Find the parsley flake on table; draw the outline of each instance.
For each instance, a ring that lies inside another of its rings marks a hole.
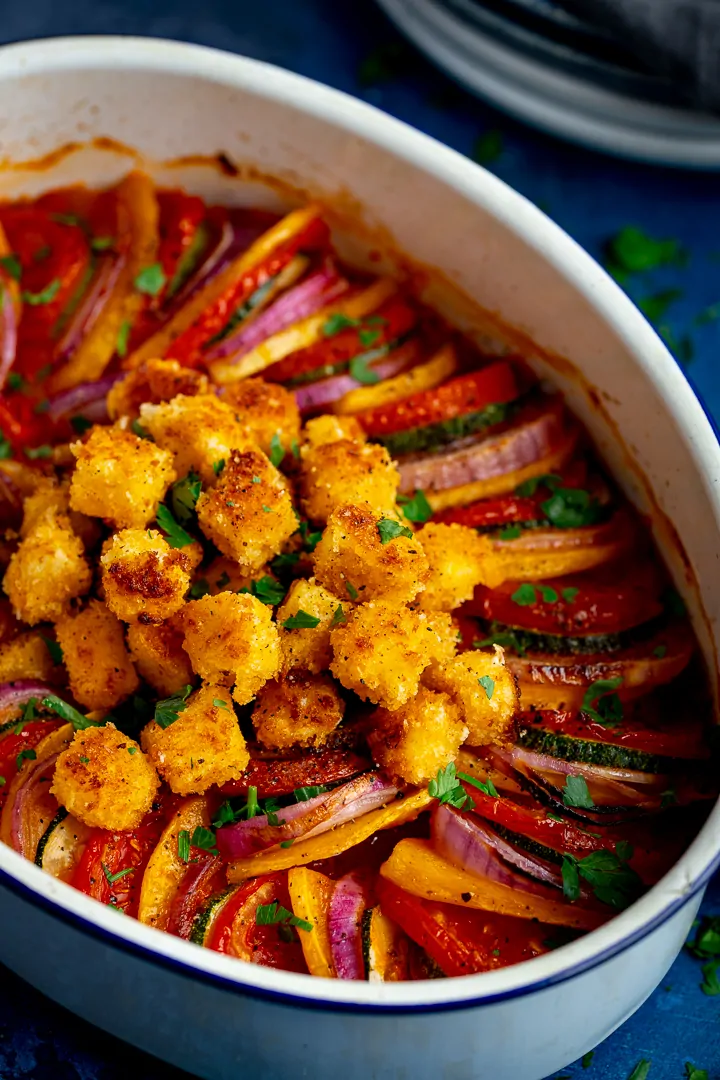
[[[597,680],[590,684],[584,695],[581,707],[582,712],[604,727],[612,728],[617,726],[623,720],[623,708],[618,694],[614,692],[623,684],[623,678],[619,676],[614,678]]]
[[[419,489],[415,491],[413,496],[409,496],[400,494],[397,501],[402,510],[404,516],[409,520],[418,523],[424,523],[428,521],[432,515],[432,509],[423,491]]]
[[[685,1062],[685,1072],[686,1080],[708,1080],[708,1071],[703,1069],[699,1069],[689,1062]]]
[[[377,527],[380,538],[381,544],[384,545],[399,537],[405,537],[412,538],[414,534],[407,526],[403,526],[398,522],[388,518],[383,518],[377,523]]]
[[[568,775],[562,792],[563,798],[563,802],[565,806],[586,809],[593,809],[595,805],[589,792],[587,783],[583,777],[579,776]]]
[[[657,323],[664,317],[672,303],[679,299],[683,296],[683,290],[675,288],[671,289],[662,290],[654,294],[639,299],[637,305],[651,323]]]
[[[591,1050],[584,1054],[581,1060],[581,1064],[583,1069],[589,1068],[592,1062],[594,1055],[594,1051]]]
[[[26,290],[22,292],[22,298],[23,302],[31,306],[42,306],[50,303],[55,297],[60,289],[61,285],[60,279],[55,278],[46,287],[39,292],[33,293]]]
[[[166,539],[169,545],[174,548],[180,548],[188,545],[194,542],[193,538],[175,519],[168,507],[164,504],[160,504],[158,508],[156,519],[157,523],[166,535]]]
[[[616,267],[627,273],[639,273],[671,265],[684,265],[687,260],[687,255],[682,246],[676,239],[655,239],[636,226],[629,225],[624,227],[606,243],[606,256],[611,267]]]
[[[431,797],[436,798],[441,805],[449,805],[458,809],[472,809],[474,805],[473,800],[467,795],[457,777],[455,764],[451,762],[443,769],[438,770],[436,778],[429,781],[427,790]]]
[[[627,1080],[646,1080],[651,1066],[651,1061],[646,1059],[641,1059],[633,1069],[629,1075]]]
[[[475,141],[472,152],[472,159],[483,166],[489,165],[497,161],[502,155],[504,148],[504,141],[502,132],[496,129],[489,129],[481,134]]]
[[[142,269],[137,275],[134,280],[134,285],[137,291],[146,295],[157,296],[162,290],[166,282],[166,277],[164,272],[160,263],[154,263]]]
[[[192,691],[192,686],[188,684],[174,694],[157,702],[155,707],[154,716],[155,722],[164,730],[178,719],[180,713],[187,708],[187,699]]]
[[[283,628],[288,630],[303,629],[315,629],[320,623],[320,618],[314,616],[299,608],[297,613],[286,619],[282,624]]]
[[[295,927],[308,932],[312,931],[313,924],[295,915],[277,902],[273,901],[269,904],[257,906],[255,920],[257,925],[267,925],[282,924]]]

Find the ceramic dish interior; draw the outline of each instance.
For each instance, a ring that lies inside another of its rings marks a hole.
[[[161,184],[184,187],[216,201],[271,206],[309,195],[325,203],[342,251],[357,263],[373,258],[374,267],[407,262],[426,267],[424,297],[484,345],[520,343],[538,373],[560,387],[633,502],[651,518],[654,535],[688,604],[715,688],[717,680],[713,629],[720,614],[720,593],[712,583],[720,508],[713,484],[720,458],[713,429],[681,373],[651,329],[611,280],[539,211],[468,161],[364,105],[299,78],[259,64],[192,47],[141,41],[80,39],[6,48],[0,57],[0,88],[12,88],[22,101],[1,132],[0,196],[7,199],[75,181],[107,184],[139,163]],[[441,1007],[513,996],[570,978],[626,948],[678,911],[705,883],[719,859],[717,836],[720,810],[716,807],[697,839],[671,872],[641,900],[601,929],[559,951],[498,972],[428,983],[374,984],[331,982],[257,967],[208,952],[115,915],[5,849],[0,849],[0,868],[11,882],[85,926],[199,975],[305,1001],[376,1008]],[[177,120],[178,81],[193,79],[181,122]]]

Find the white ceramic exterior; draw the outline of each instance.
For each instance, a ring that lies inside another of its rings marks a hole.
[[[78,174],[100,183],[127,169],[131,157],[90,151],[68,157],[51,176],[8,164],[45,154],[68,142],[109,135],[133,147],[160,177],[169,173],[154,163],[183,155],[224,153],[351,209],[375,229],[375,244],[391,241],[425,265],[438,267],[450,281],[553,353],[570,358],[596,392],[600,410],[566,369],[538,358],[537,367],[558,382],[640,507],[651,508],[650,488],[657,502],[656,531],[690,605],[711,669],[717,668],[713,637],[720,614],[718,555],[720,451],[710,423],[667,351],[631,303],[590,258],[533,206],[471,162],[358,101],[268,66],[205,49],[152,41],[84,38],[6,47],[0,50],[0,160],[0,195],[36,190]],[[514,968],[465,978],[392,985],[327,981],[261,968],[212,953],[128,920],[49,877],[6,847],[0,846],[0,959],[52,997],[99,1025],[202,1077],[224,1080],[257,1073],[270,1080],[298,1077],[380,1080],[432,1077],[442,1080],[538,1080],[592,1048],[635,1010],[661,979],[683,943],[708,878],[718,861],[720,812],[716,806],[704,830],[675,868],[639,902],[605,927],[569,946]],[[259,189],[201,166],[170,170],[170,178],[208,195],[257,202]],[[668,540],[662,513],[672,520],[700,586],[701,607]]]

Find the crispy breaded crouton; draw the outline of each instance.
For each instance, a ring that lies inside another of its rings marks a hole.
[[[56,666],[40,633],[32,631],[20,634],[12,639],[0,645],[0,682],[4,683],[22,679],[35,679],[56,682],[62,681],[62,669]]]
[[[152,763],[142,752],[138,743],[124,735],[111,722],[104,726],[77,731],[71,744],[58,757],[51,789],[60,804],[81,821],[90,826],[119,831],[135,828],[150,809],[159,785],[157,773]]]
[[[339,416],[328,414],[308,420],[303,430],[303,443],[301,449],[301,456],[305,457],[308,453],[320,446],[341,440],[348,440],[362,443],[366,442],[366,434],[359,421],[353,416]]]
[[[417,538],[422,544],[429,561],[430,571],[424,590],[418,597],[418,605],[425,610],[451,611],[460,604],[472,597],[475,588],[482,580],[483,542],[475,530],[459,524],[443,524],[430,522],[417,532]]]
[[[47,620],[52,621],[60,617],[69,601],[87,592],[91,585],[92,575],[84,554],[83,544],[73,531],[68,517],[48,511],[20,543],[10,560],[2,584],[18,618],[31,625]]]
[[[143,730],[141,737],[142,745],[173,792],[181,795],[200,794],[214,785],[218,785],[240,778],[249,761],[249,754],[234,711],[229,691],[223,686],[206,685],[191,695],[177,719],[167,727],[162,728],[153,720]]]
[[[214,489],[201,494],[197,503],[198,522],[205,535],[212,540],[222,553],[235,560],[245,569],[250,571],[258,569],[281,550],[282,546],[297,529],[298,523],[284,478],[259,449],[233,451]]]
[[[316,747],[323,745],[342,720],[345,706],[332,679],[328,676],[314,675],[299,671],[293,671],[279,679],[268,682],[258,693],[252,717],[258,739],[265,747],[273,749],[286,749],[293,746]]]
[[[503,648],[495,644],[492,651],[467,651],[448,661],[433,664],[423,675],[423,683],[435,690],[449,694],[459,707],[463,719],[469,730],[468,744],[474,746],[508,743],[512,737],[514,720],[519,708],[519,696],[514,676],[505,665]]]
[[[463,722],[459,708],[447,694],[434,692],[421,687],[416,696],[396,711],[390,712],[385,709],[378,709],[371,718],[372,728],[368,736],[368,742],[374,761],[392,777],[417,785],[425,784],[456,758],[461,744],[468,735],[468,729]]]
[[[111,388],[107,396],[107,405],[109,416],[113,421],[123,417],[131,420],[139,417],[141,405],[145,403],[158,403],[168,401],[179,395],[191,396],[208,393],[209,383],[205,374],[183,366],[173,359],[149,359],[127,374]]]
[[[183,647],[184,635],[179,624],[178,615],[171,619],[158,625],[149,625],[138,622],[128,625],[127,639],[133,661],[142,678],[162,697],[169,697],[187,685],[194,683],[194,676],[188,655]]]
[[[299,579],[293,582],[283,603],[278,609],[276,618],[281,640],[283,670],[288,671],[294,668],[301,668],[312,673],[318,673],[329,668],[332,655],[330,640],[330,630],[337,611],[342,605],[338,598],[312,580]],[[297,616],[300,610],[319,620],[317,626],[310,628],[285,629],[284,624],[290,617]]]
[[[449,616],[411,611],[401,605],[375,601],[360,605],[350,612],[346,623],[331,630],[333,657],[330,669],[343,686],[354,691],[362,698],[394,711],[417,694],[423,670],[434,661],[441,662],[453,656],[455,633],[447,628],[451,623]]]
[[[23,506],[23,519],[20,531],[21,538],[27,536],[33,529],[47,514],[66,515],[74,532],[83,542],[86,548],[96,543],[100,535],[100,530],[97,522],[85,515],[70,509],[70,480],[59,483],[52,477],[43,477],[30,495],[25,498]]]
[[[146,623],[159,623],[170,617],[182,607],[190,582],[192,573],[203,557],[200,544],[194,543],[181,548],[172,548],[158,530],[141,530],[127,529],[117,533],[105,543],[100,561],[102,568],[102,582],[108,608],[127,623],[139,620]]]
[[[191,471],[197,472],[205,484],[210,485],[214,483],[219,462],[229,460],[232,450],[253,445],[248,433],[236,417],[232,408],[213,394],[206,394],[193,397],[181,394],[167,403],[141,405],[140,421],[159,445],[174,454],[174,464],[178,476],[184,476]]]
[[[378,526],[379,516],[370,507],[345,503],[331,513],[321,539],[315,549],[313,562],[316,579],[337,595],[362,600],[387,599],[399,603],[412,601],[421,589],[428,572],[428,561],[421,545],[415,536],[398,536],[384,543]]]
[[[278,631],[272,619],[272,609],[250,594],[237,594],[223,592],[215,596],[207,596],[188,603],[183,610],[181,618],[184,632],[184,647],[188,654],[194,671],[205,680],[227,686],[235,684],[234,697],[239,704],[249,703],[266,681],[278,675],[280,668],[280,645]]]
[[[56,623],[56,632],[68,673],[70,688],[75,699],[89,710],[109,710],[124,700],[138,688],[139,681],[125,645],[123,626],[113,613],[99,601],[92,599],[83,611],[64,616]]]
[[[71,478],[70,503],[72,509],[91,516],[100,517],[120,528],[143,528],[156,514],[158,505],[176,476],[172,463],[172,455],[152,442],[117,428],[95,426],[86,441],[73,442],[70,448],[76,459],[76,466]]]
[[[302,463],[303,508],[312,521],[325,522],[336,507],[346,503],[367,504],[381,516],[393,513],[399,482],[399,474],[386,449],[380,445],[347,440],[341,440],[321,445],[305,453]]]
[[[280,385],[265,382],[262,378],[251,378],[232,384],[224,390],[222,399],[232,407],[241,423],[253,440],[268,456],[271,452],[271,444],[275,435],[286,453],[290,453],[292,445],[300,439],[300,414],[293,394]]]

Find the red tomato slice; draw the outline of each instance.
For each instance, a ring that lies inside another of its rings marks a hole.
[[[299,251],[315,250],[327,243],[328,229],[324,222],[314,218],[307,228],[274,251],[267,260],[247,273],[221,296],[186,330],[176,338],[172,345],[171,356],[186,366],[197,366],[201,361],[203,349],[214,336],[222,330],[239,306],[270,278],[279,273]]]
[[[158,258],[166,278],[166,284],[170,283],[183,256],[192,243],[198,228],[205,218],[207,211],[202,200],[196,196],[190,196],[180,191],[166,191],[157,193],[160,213],[159,226],[160,239]],[[160,303],[163,292],[155,300]]]
[[[152,809],[135,830],[114,832],[97,828],[92,833],[75,871],[72,883],[79,890],[106,904],[111,903],[130,915],[136,916],[144,870],[159,840],[166,822],[165,807],[161,801],[157,804],[157,809]],[[122,874],[114,881],[107,880],[117,874]]]
[[[62,725],[63,721],[54,719],[44,719],[25,723],[19,733],[15,733],[11,727],[0,740],[0,774],[4,781],[0,789],[0,809],[4,805],[11,781],[18,773],[18,756],[22,751],[33,750],[48,735]]]
[[[543,634],[560,635],[596,635],[615,634],[639,625],[661,614],[663,609],[660,600],[662,585],[661,573],[654,560],[648,559],[643,563],[619,570],[616,563],[585,573],[542,582],[556,591],[558,599],[550,603],[543,600],[540,591],[536,590],[536,604],[519,605],[512,598],[521,583],[507,582],[493,590],[480,586],[476,588],[473,599],[462,606],[462,613]]]
[[[294,790],[303,787],[334,783],[338,781],[348,779],[365,771],[371,767],[371,762],[351,751],[341,749],[328,751],[316,755],[308,754],[298,758],[266,760],[253,758],[241,778],[224,784],[221,789],[226,795],[246,795],[250,786],[256,787],[259,798],[292,794]]]
[[[487,528],[500,527],[506,524],[543,520],[545,516],[541,504],[550,497],[550,490],[543,486],[539,486],[532,496],[518,496],[517,493],[480,500],[467,506],[451,508],[433,516],[433,521],[448,524],[456,523],[475,528]],[[566,488],[583,488],[587,482],[587,462],[581,458],[571,462],[557,473]]]
[[[362,323],[361,327],[352,327],[326,338],[314,345],[296,352],[268,368],[263,376],[268,381],[292,384],[299,377],[323,368],[348,364],[354,357],[366,352],[377,349],[406,335],[415,326],[418,316],[416,309],[405,299],[394,297],[379,308],[370,318],[384,321]],[[363,344],[360,334],[371,332],[373,336],[371,344]]]
[[[275,903],[292,912],[286,872],[254,879],[237,889],[227,901],[214,921],[206,943],[208,948],[244,959],[250,962],[296,972],[307,973],[307,967],[296,931],[286,925],[280,924],[258,925],[256,921],[258,907]]]
[[[536,727],[577,738],[621,746],[659,756],[696,760],[709,758],[710,753],[707,741],[707,729],[700,719],[685,718],[679,724],[677,714],[664,720],[656,713],[650,723],[628,716],[617,727],[607,728],[577,711],[563,711],[543,710],[538,712],[524,713],[518,719],[519,726]]]
[[[405,892],[393,883],[381,877],[376,884],[382,912],[397,923],[411,939],[421,946],[447,976],[458,976],[505,967],[534,957],[548,951],[546,940],[557,936],[557,929],[537,922],[475,910],[464,910],[455,906],[421,899]]]
[[[401,401],[360,413],[356,416],[369,436],[378,436],[443,422],[481,409],[491,404],[507,403],[519,396],[520,390],[513,366],[505,361],[498,361],[472,373],[455,378],[435,389],[419,392]]]

